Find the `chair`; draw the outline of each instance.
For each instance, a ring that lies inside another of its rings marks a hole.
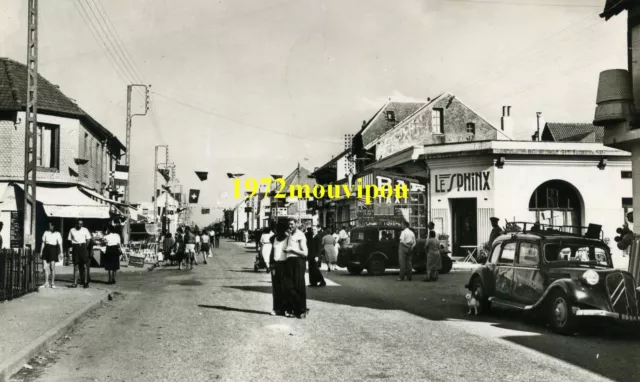
[[[462,248],[466,250],[467,251],[467,255],[462,262],[463,263],[467,263],[478,264],[474,256],[478,248],[478,246],[460,246],[460,248]]]

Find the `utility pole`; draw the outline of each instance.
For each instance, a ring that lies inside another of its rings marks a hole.
[[[302,224],[301,219],[300,202],[300,198],[297,198],[298,219],[298,223],[301,227]],[[300,163],[298,162],[296,178],[297,180],[297,184],[300,185]]]
[[[38,0],[28,0],[28,41],[27,64],[27,84],[25,130],[24,173],[23,227],[23,248],[28,248],[35,251],[36,219],[36,192],[38,151],[37,146],[38,129],[37,122],[38,72]]]
[[[151,85],[132,84],[127,86],[127,107],[126,130],[126,151],[125,155],[126,165],[128,168],[130,174],[131,170],[131,132],[132,118],[135,116],[145,116],[149,109],[149,105],[150,101],[149,96],[149,89]],[[144,87],[146,96],[144,113],[138,113],[132,114],[131,107],[132,93],[133,87]],[[130,176],[125,187],[124,203],[129,206],[130,200],[130,185],[131,179]],[[127,218],[124,233],[124,242],[126,245],[129,241],[130,227],[130,219]]]

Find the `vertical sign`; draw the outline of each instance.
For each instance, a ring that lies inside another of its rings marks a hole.
[[[10,234],[10,248],[22,248],[24,235],[23,234],[23,226],[22,213],[17,211],[11,211],[10,216],[10,228],[9,226]]]

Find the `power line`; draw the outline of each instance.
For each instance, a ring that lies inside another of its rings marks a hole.
[[[179,100],[156,92],[151,92],[154,94],[169,101],[176,103],[188,108],[199,111],[205,114],[210,115],[215,117],[233,122],[240,125],[264,131],[271,133],[298,139],[316,142],[329,144],[342,145],[344,142],[322,140],[320,139],[312,138],[296,135],[289,133],[270,129],[260,126],[243,122],[212,112]]]
[[[547,3],[535,3],[517,2],[503,1],[481,0],[444,0],[450,2],[461,2],[485,4],[497,4],[513,6],[528,6],[551,7],[565,7],[588,8],[600,8],[603,6],[597,5],[569,4]]]

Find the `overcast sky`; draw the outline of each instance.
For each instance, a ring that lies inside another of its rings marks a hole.
[[[502,105],[511,105],[516,125],[516,138],[529,139],[535,128],[537,110],[550,122],[592,122],[599,71],[626,67],[626,14],[606,22],[598,17],[605,0],[479,0],[457,1],[435,0],[297,0],[228,0],[224,1],[184,0],[60,0],[40,2],[40,73],[125,142],[126,84],[137,80],[152,84],[154,115],[134,118],[132,133],[132,201],[148,201],[152,194],[154,145],[169,144],[171,160],[177,164],[178,177],[186,188],[201,188],[201,207],[233,206],[233,188],[226,172],[243,173],[257,177],[291,173],[298,163],[312,170],[343,150],[343,134],[357,132],[363,120],[370,118],[388,98],[425,100],[448,90],[498,127]],[[0,55],[26,62],[26,0],[0,0]],[[106,49],[96,32],[103,36],[118,34],[125,48],[119,54],[105,38]],[[198,224],[208,223],[221,214],[215,210],[213,215],[197,216]],[[193,170],[209,171],[209,181],[200,183]],[[124,66],[122,55],[131,57],[132,64]],[[112,61],[106,51],[114,53]]]

